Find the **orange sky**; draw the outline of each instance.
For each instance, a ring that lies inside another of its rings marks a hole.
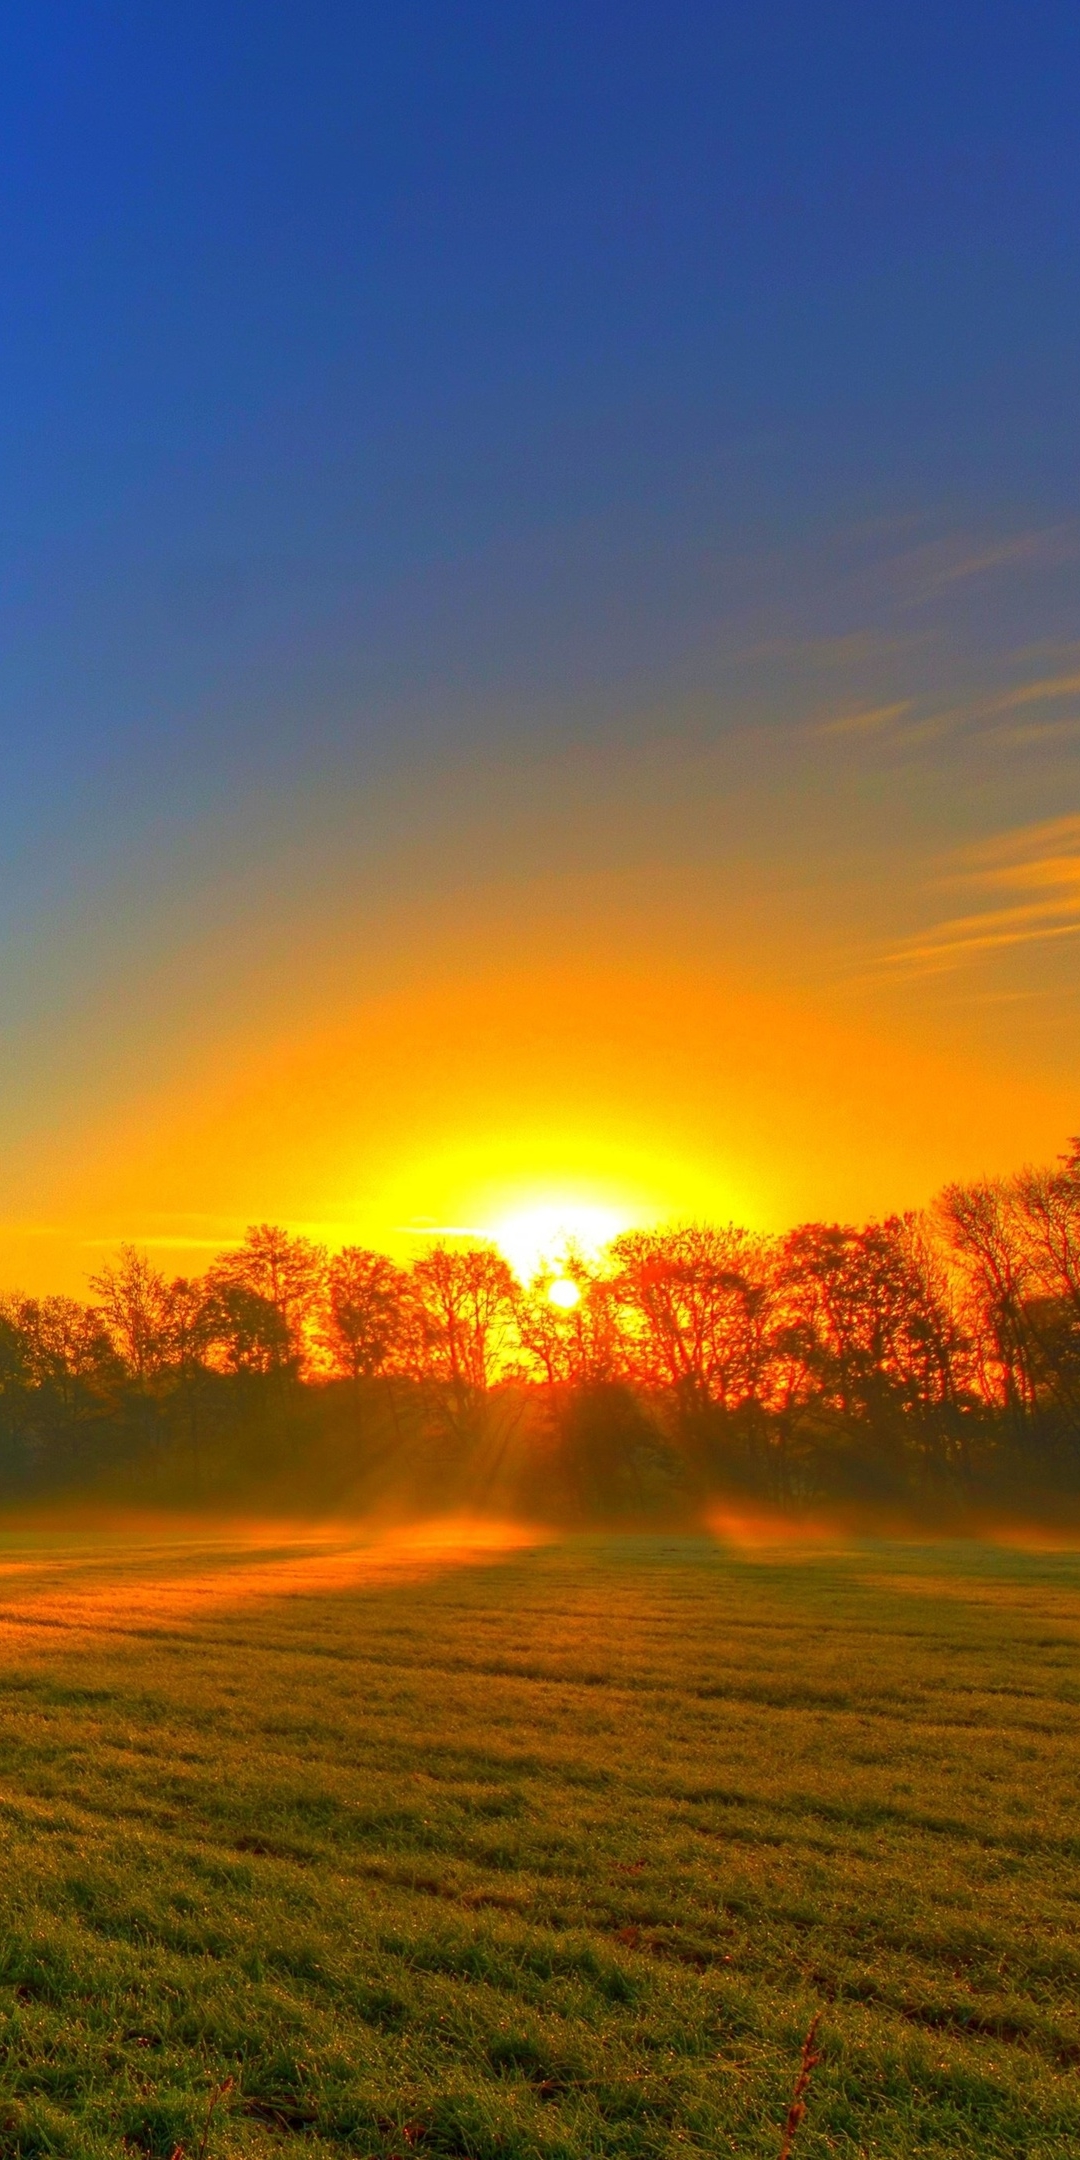
[[[59,1005],[26,1021],[22,1060],[35,1082],[14,1100],[0,1266],[9,1283],[78,1290],[108,1244],[131,1237],[175,1269],[195,1270],[251,1220],[272,1218],[334,1243],[361,1239],[405,1256],[444,1227],[490,1231],[526,1211],[621,1223],[706,1216],[777,1228],[809,1215],[854,1217],[925,1202],[944,1180],[1053,1155],[1076,1125],[1071,940],[1078,917],[1080,830],[1069,818],[1017,818],[1016,750],[984,744],[975,811],[957,818],[968,745],[905,745],[895,711],[873,719],[843,706],[830,722],[744,733],[721,746],[645,728],[616,754],[574,745],[542,758],[447,764],[431,783],[399,779],[347,804],[299,792],[278,808],[276,826],[218,836],[186,890],[170,863],[138,911],[122,886],[56,934],[67,957],[85,941]],[[940,832],[933,797],[947,789],[951,812]],[[1042,807],[1053,795],[1040,752]]]

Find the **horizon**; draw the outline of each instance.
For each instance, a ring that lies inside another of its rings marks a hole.
[[[737,1231],[779,1246],[810,1226],[863,1233],[893,1219],[909,1219],[932,1225],[936,1209],[950,1186],[1011,1188],[1031,1173],[1074,1171],[1079,1139],[1073,1135],[1048,1164],[1014,1163],[1011,1172],[967,1180],[946,1180],[922,1208],[883,1211],[854,1221],[829,1212],[766,1229],[728,1217],[709,1218],[702,1214],[620,1218],[617,1211],[591,1200],[545,1200],[487,1223],[401,1225],[385,1243],[369,1247],[343,1223],[290,1221],[277,1217],[234,1225],[229,1235],[182,1240],[158,1236],[99,1238],[88,1249],[82,1281],[85,1288],[96,1269],[127,1252],[135,1252],[164,1276],[170,1271],[162,1263],[181,1254],[200,1254],[204,1271],[258,1232],[273,1231],[330,1256],[357,1249],[407,1268],[432,1250],[488,1248],[505,1260],[522,1290],[553,1283],[564,1286],[571,1269],[587,1274],[603,1268],[618,1240],[633,1233],[664,1239],[688,1230]],[[0,1283],[0,1300],[20,1295],[72,1294],[72,1284],[54,1281],[39,1283]],[[199,1276],[200,1269],[176,1269],[176,1276]]]

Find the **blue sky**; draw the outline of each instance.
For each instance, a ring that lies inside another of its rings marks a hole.
[[[213,1033],[203,956],[224,940],[244,1010],[317,914],[367,953],[396,908],[479,907],[485,877],[506,920],[547,867],[571,882],[591,849],[594,897],[575,887],[576,920],[603,944],[624,877],[643,890],[689,862],[715,913],[757,890],[740,944],[774,968],[780,864],[796,861],[821,937],[795,969],[805,979],[882,882],[898,900],[879,932],[901,943],[918,933],[924,859],[1072,809],[1072,692],[1038,691],[1020,764],[1002,734],[1001,697],[1071,680],[1076,556],[1080,16],[1066,5],[370,5],[217,5],[11,8],[0,31],[0,730],[2,734],[0,975],[17,1044],[4,1079],[15,1143],[34,1101],[73,1118],[94,1087],[139,1089],[197,999]],[[703,763],[748,726],[758,731],[738,777]],[[789,727],[811,730],[828,770],[783,749]],[[667,785],[662,841],[641,837]],[[1061,1012],[1069,956],[1047,986]]]
[[[446,679],[527,695],[668,670],[724,607],[723,579],[641,608],[633,583],[673,559],[675,583],[734,547],[743,558],[845,521],[910,514],[1045,522],[1071,515],[1075,498],[1078,160],[1074,107],[1080,19],[1067,7],[311,6],[99,7],[10,10],[3,42],[3,542],[5,724],[31,789],[52,740],[79,773],[110,772],[109,754],[189,736],[211,776],[254,737],[269,750],[379,727],[378,708],[437,696]],[[568,542],[577,612],[549,561]],[[634,621],[617,618],[629,582]]]

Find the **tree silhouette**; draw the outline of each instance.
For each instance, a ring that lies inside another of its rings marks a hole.
[[[130,1244],[91,1276],[91,1298],[0,1296],[0,1490],[45,1489],[69,1479],[161,1477],[183,1462],[201,1494],[244,1480],[330,1474],[398,1484],[416,1499],[488,1497],[516,1464],[517,1491],[542,1512],[546,1496],[579,1512],[703,1505],[714,1491],[740,1486],[785,1502],[876,1494],[941,1508],[987,1497],[1024,1506],[1080,1493],[1080,1140],[1055,1165],[948,1187],[930,1212],[862,1224],[802,1223],[781,1239],[703,1223],[624,1233],[595,1261],[568,1250],[560,1271],[578,1297],[553,1303],[550,1269],[524,1288],[493,1244],[434,1244],[407,1268],[359,1245],[335,1253],[273,1224],[254,1225],[201,1276],[168,1278]]]

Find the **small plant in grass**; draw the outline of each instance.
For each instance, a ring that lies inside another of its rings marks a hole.
[[[215,2086],[210,2093],[201,2137],[197,2151],[196,2160],[207,2160],[211,2130],[214,2116],[218,2107],[234,2089],[235,2079],[228,2077]],[[187,2160],[184,2146],[178,2143],[174,2148],[169,2160]]]
[[[789,2160],[797,2132],[807,2112],[806,2095],[810,2086],[814,2070],[822,2058],[816,2044],[821,2017],[820,2011],[814,2015],[803,2041],[799,2066],[785,2123],[779,2160]]]

